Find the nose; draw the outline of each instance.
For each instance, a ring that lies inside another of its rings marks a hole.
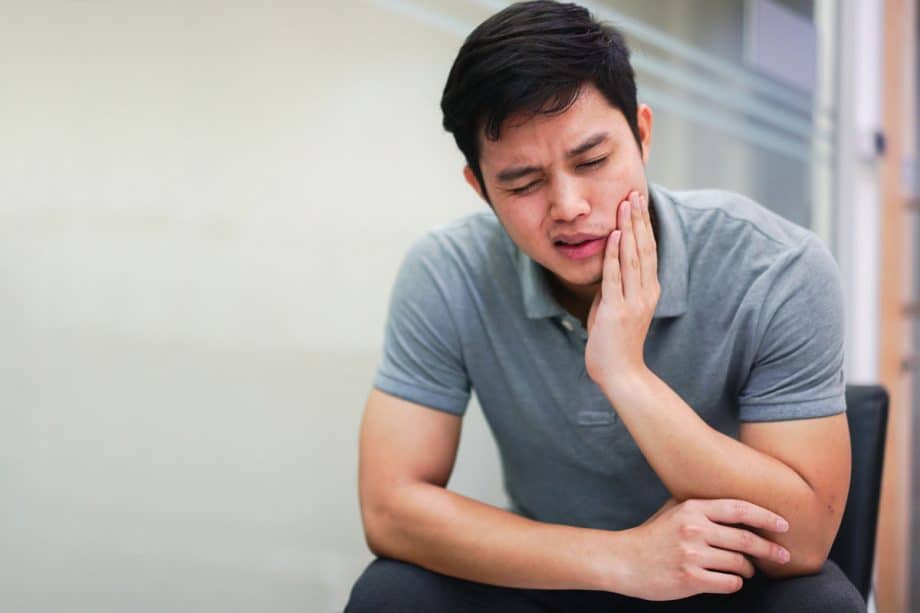
[[[550,202],[550,215],[553,221],[568,222],[590,212],[590,206],[587,200],[582,196],[574,179],[567,177],[557,177],[552,181],[549,192]]]

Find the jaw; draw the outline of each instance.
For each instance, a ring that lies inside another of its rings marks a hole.
[[[602,258],[597,264],[586,262],[580,266],[554,270],[546,266],[554,293],[558,299],[564,298],[581,302],[586,301],[590,303],[601,286],[602,278]]]

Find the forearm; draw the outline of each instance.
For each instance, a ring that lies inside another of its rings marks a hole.
[[[826,555],[830,540],[827,527],[832,515],[805,479],[784,463],[713,429],[664,382],[650,372],[619,384],[608,393],[621,418],[652,467],[676,500],[732,498],[745,500],[769,509],[789,520],[790,530],[781,536],[771,535],[770,539],[791,551],[791,563],[783,567],[777,565],[761,566],[762,570],[771,574],[799,574],[813,571]]]
[[[552,589],[615,589],[617,572],[616,551],[620,537],[619,533],[540,523],[471,499],[432,484],[414,483],[400,486],[399,491],[390,493],[387,505],[364,505],[363,509],[368,542],[375,554],[403,560],[443,574],[477,582],[519,588]]]

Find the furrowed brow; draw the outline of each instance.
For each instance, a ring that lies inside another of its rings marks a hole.
[[[536,166],[525,166],[521,167],[514,167],[506,169],[498,173],[497,180],[502,183],[508,183],[527,175],[535,173],[540,171],[540,168]]]
[[[503,170],[497,174],[497,181],[501,183],[508,183],[530,174],[536,173],[542,171],[539,166],[528,166],[512,167]],[[606,132],[600,132],[590,137],[581,144],[565,153],[567,158],[577,157],[609,139],[609,134]]]
[[[570,158],[578,156],[588,151],[594,147],[608,140],[609,136],[608,132],[601,132],[590,137],[581,144],[566,153],[566,157]]]

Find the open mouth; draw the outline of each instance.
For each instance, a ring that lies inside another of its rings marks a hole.
[[[561,246],[568,246],[573,247],[578,246],[598,239],[587,239],[574,242],[568,242],[562,240],[556,241],[556,245]]]
[[[606,236],[588,238],[571,240],[572,239],[555,241],[556,248],[566,257],[572,259],[583,259],[591,256],[603,250],[606,243]]]

